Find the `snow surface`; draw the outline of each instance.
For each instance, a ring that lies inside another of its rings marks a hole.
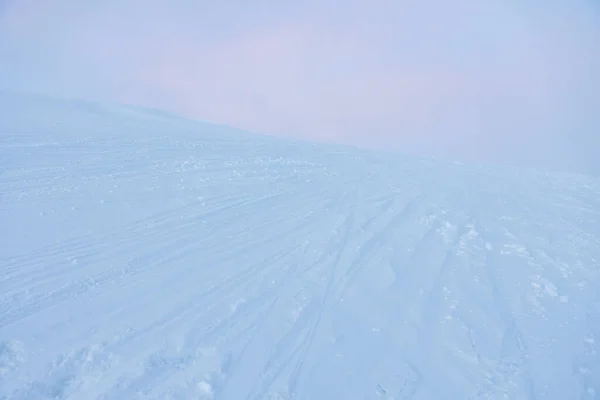
[[[3,93],[0,100],[0,399],[600,399],[600,180],[583,176],[444,163],[334,146],[292,142],[184,120],[151,111],[45,99]]]

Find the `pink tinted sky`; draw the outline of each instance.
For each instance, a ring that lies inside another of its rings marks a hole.
[[[0,0],[0,86],[45,91],[94,99],[126,102],[162,108],[200,119],[215,121],[259,132],[288,135],[465,160],[527,164],[600,173],[600,61],[600,6],[592,0],[445,1],[351,0],[262,1],[112,0],[96,3],[71,0]]]

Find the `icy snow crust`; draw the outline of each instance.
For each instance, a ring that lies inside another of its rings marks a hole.
[[[89,105],[2,94],[0,124],[0,399],[544,399],[600,399],[600,181],[583,176],[466,166],[374,153],[348,148],[283,141],[129,108],[102,109]]]

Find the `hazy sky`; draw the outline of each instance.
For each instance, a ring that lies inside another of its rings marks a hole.
[[[222,0],[209,2],[201,0],[0,0],[0,86],[53,92],[92,99],[119,101],[163,108],[178,113],[261,132],[306,137],[464,160],[519,163],[600,172],[600,3],[594,0],[368,0],[304,0]]]

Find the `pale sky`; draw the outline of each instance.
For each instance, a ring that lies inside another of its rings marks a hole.
[[[372,0],[320,1],[259,0],[215,1],[191,0],[0,0],[0,88],[41,91],[104,101],[116,101],[161,108],[184,115],[264,133],[294,136],[466,161],[512,163],[600,174],[600,4],[593,0]]]

